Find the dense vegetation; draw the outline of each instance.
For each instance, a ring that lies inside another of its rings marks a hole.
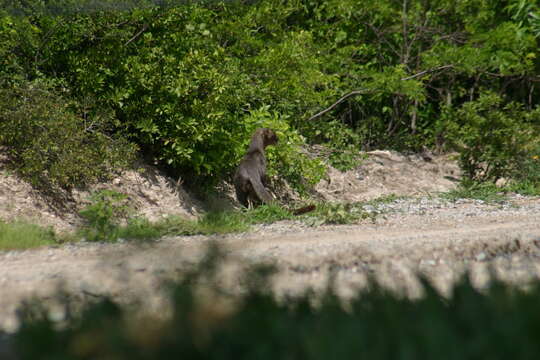
[[[536,283],[525,292],[497,283],[482,291],[475,290],[466,279],[455,285],[449,297],[443,297],[425,282],[424,297],[413,300],[391,293],[372,283],[369,292],[361,292],[344,307],[330,286],[324,295],[309,292],[296,298],[288,298],[278,302],[268,290],[270,286],[264,279],[269,269],[262,268],[246,270],[244,295],[233,295],[218,286],[215,276],[219,268],[210,261],[204,271],[189,275],[171,291],[170,317],[151,318],[141,315],[138,305],[127,310],[108,298],[84,305],[82,313],[73,310],[82,306],[69,297],[59,297],[65,308],[66,320],[51,320],[41,302],[28,303],[18,311],[24,324],[15,335],[15,344],[21,360],[58,359],[222,359],[421,359],[537,359],[540,355],[540,284]]]
[[[460,151],[460,162],[472,180],[489,180],[520,175],[524,166],[538,170],[540,108],[539,66],[540,12],[537,4],[526,0],[497,0],[367,1],[345,0],[221,1],[144,1],[0,0],[0,26],[0,142],[9,146],[14,166],[24,174],[65,187],[78,186],[106,174],[105,167],[123,167],[136,150],[126,142],[136,143],[146,157],[154,159],[173,172],[211,182],[229,175],[244,150],[252,130],[262,125],[276,129],[283,140],[270,154],[271,169],[300,189],[324,176],[320,162],[301,153],[298,145],[320,143],[330,148],[330,160],[339,167],[349,167],[358,149],[389,148],[414,151],[426,148]],[[23,136],[18,107],[30,116],[24,128],[51,134],[38,142],[34,135]],[[59,146],[66,136],[57,136],[65,127],[77,152],[71,155]],[[335,104],[330,110],[312,119],[313,115]],[[81,142],[93,150],[81,150]]]

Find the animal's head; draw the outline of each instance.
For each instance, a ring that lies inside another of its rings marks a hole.
[[[257,130],[257,132],[261,131],[260,132],[263,139],[263,143],[265,147],[271,145],[277,144],[278,143],[278,139],[277,135],[273,130],[266,128],[262,128]]]

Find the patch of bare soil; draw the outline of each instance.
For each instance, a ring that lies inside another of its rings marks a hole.
[[[455,187],[460,175],[460,170],[452,155],[405,155],[390,151],[378,151],[370,151],[367,158],[358,168],[344,172],[329,168],[328,179],[322,181],[314,188],[325,199],[331,201],[346,201],[351,202],[369,200],[383,196],[393,194],[404,196],[409,195],[424,195],[429,193],[449,191]]]
[[[135,169],[123,172],[109,181],[96,184],[84,190],[58,191],[52,195],[45,195],[20,179],[17,175],[7,170],[0,158],[0,219],[6,221],[23,220],[32,222],[44,226],[50,226],[60,232],[73,230],[81,223],[81,219],[78,215],[79,211],[89,204],[91,194],[101,190],[113,190],[126,195],[130,206],[134,211],[133,215],[143,217],[153,221],[167,215],[178,215],[190,218],[195,216],[199,212],[200,204],[187,193],[180,183],[169,178],[153,167],[142,165]]]
[[[470,271],[474,283],[481,287],[487,283],[490,272],[503,279],[521,284],[539,276],[540,268],[540,198],[513,197],[503,204],[487,204],[476,200],[445,201],[435,197],[417,196],[409,199],[399,199],[374,210],[381,213],[374,222],[366,220],[356,225],[311,227],[296,221],[257,226],[247,233],[226,236],[165,238],[151,244],[105,244],[85,243],[23,251],[0,253],[0,328],[11,329],[16,327],[15,310],[20,301],[33,293],[49,299],[59,284],[79,298],[94,298],[107,295],[125,303],[137,298],[146,301],[148,311],[163,313],[164,302],[160,296],[163,279],[174,277],[197,262],[204,254],[209,243],[216,242],[224,247],[229,260],[223,271],[224,281],[234,288],[238,285],[239,264],[266,262],[275,264],[279,270],[272,280],[276,294],[295,294],[309,287],[320,289],[326,286],[329,272],[334,274],[338,291],[346,298],[366,284],[367,276],[374,276],[387,286],[412,296],[421,295],[416,274],[420,273],[427,277],[444,293],[448,292],[453,282],[465,271]],[[447,176],[456,176],[457,167],[449,158],[439,157],[428,160],[386,152],[374,152],[358,169],[344,173],[331,172],[330,182],[319,184],[318,190],[325,199],[353,201],[372,198],[387,194],[412,195],[447,190],[456,185]],[[187,212],[184,201],[193,201],[179,197],[179,190],[163,177],[163,183],[133,173],[131,180],[119,179],[108,185],[138,196],[139,210],[148,209],[150,215],[159,217],[160,204],[170,204],[171,208]],[[8,193],[13,207],[23,210],[38,202],[30,190],[12,176],[4,175],[2,197]],[[19,187],[19,197],[9,186]],[[158,197],[161,190],[165,191],[162,198]]]

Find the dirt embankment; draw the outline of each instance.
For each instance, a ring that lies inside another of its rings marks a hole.
[[[413,195],[415,198],[396,200],[367,210],[381,212],[374,222],[367,220],[355,225],[311,228],[300,222],[286,222],[256,226],[248,233],[225,236],[164,238],[152,244],[78,244],[24,251],[0,253],[0,328],[12,329],[16,326],[15,309],[20,300],[34,293],[47,297],[56,291],[58,283],[80,298],[93,298],[107,295],[126,302],[134,298],[144,298],[150,311],[159,311],[163,305],[160,298],[161,280],[175,276],[194,264],[204,254],[208,244],[215,241],[224,247],[231,264],[269,262],[276,265],[279,271],[273,279],[277,294],[298,292],[310,287],[317,289],[325,286],[329,272],[334,272],[338,291],[344,296],[351,295],[355,289],[364,285],[368,276],[374,276],[388,286],[415,296],[421,293],[415,274],[419,272],[430,278],[442,292],[448,291],[452,283],[466,270],[470,270],[475,284],[482,287],[486,282],[490,271],[503,279],[519,283],[538,277],[540,268],[540,198],[525,198],[517,196],[502,204],[488,204],[475,200],[446,201],[421,194],[450,189],[454,183],[447,178],[456,175],[457,168],[448,158],[438,158],[431,161],[384,152],[375,153],[360,169],[329,177],[330,181],[318,185],[321,196],[329,200],[359,200],[391,193]],[[141,199],[145,196],[157,203],[169,201],[163,194],[151,193],[141,179],[141,187],[131,195],[148,192],[133,201],[141,201],[140,209],[150,208]],[[227,279],[234,287],[238,266],[231,265],[226,268]],[[178,202],[178,190],[171,187],[170,182],[164,182],[165,186]],[[5,188],[1,188],[0,196],[6,196]],[[119,186],[127,181],[120,179],[115,186]]]

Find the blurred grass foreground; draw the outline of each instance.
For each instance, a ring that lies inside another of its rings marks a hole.
[[[495,281],[488,288],[481,290],[473,288],[466,275],[454,287],[449,297],[442,296],[428,282],[423,280],[424,296],[415,300],[386,290],[373,281],[352,300],[345,303],[336,296],[331,283],[323,294],[308,291],[300,296],[277,300],[268,289],[272,268],[261,266],[247,268],[239,282],[243,288],[233,294],[218,285],[220,252],[210,251],[205,262],[171,287],[169,316],[156,317],[140,316],[142,309],[135,305],[125,307],[108,298],[102,298],[98,301],[77,304],[67,296],[58,297],[65,307],[65,319],[59,322],[51,320],[41,302],[35,301],[26,302],[20,309],[21,326],[13,337],[14,348],[21,360],[59,359],[266,359],[540,359],[540,282],[533,283],[525,290]]]

